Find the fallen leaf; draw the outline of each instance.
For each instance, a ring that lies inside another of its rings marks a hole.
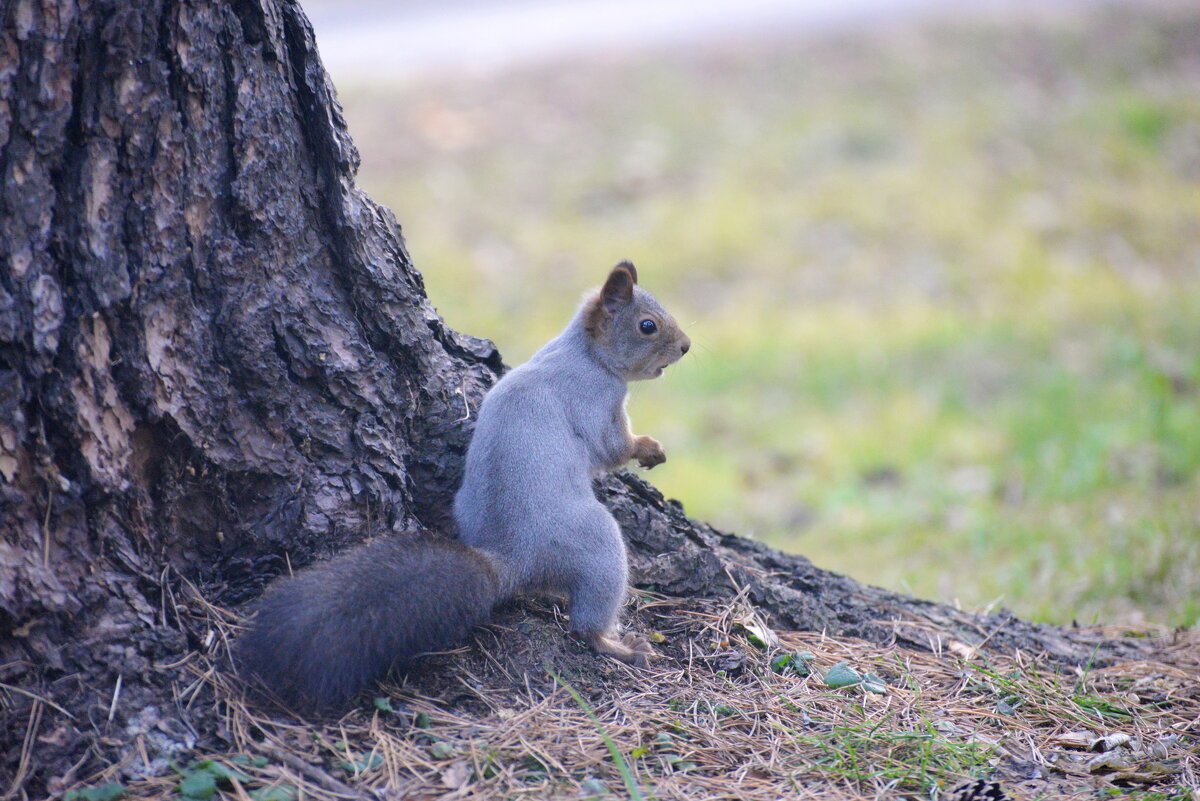
[[[470,765],[467,760],[460,760],[453,763],[445,770],[441,772],[440,777],[442,784],[452,789],[458,789],[464,786],[469,779],[471,771]]]
[[[450,758],[456,754],[457,749],[450,743],[443,741],[439,741],[432,744],[429,749],[432,757],[438,760],[445,760]]]
[[[606,785],[600,780],[593,777],[585,780],[580,786],[580,794],[586,797],[591,798],[608,795],[609,791]]]
[[[752,611],[733,621],[746,631],[752,644],[761,649],[770,651],[780,647],[780,642],[777,634],[770,628],[763,623],[755,612]]]
[[[964,661],[972,661],[978,654],[978,649],[965,643],[958,641],[951,641],[947,646],[949,651],[956,656]]]
[[[1109,771],[1118,771],[1125,772],[1134,770],[1134,765],[1128,754],[1122,751],[1109,751],[1087,761],[1086,768],[1091,773],[1097,773]]]
[[[1175,775],[1181,772],[1181,765],[1179,760],[1166,760],[1147,763],[1139,770],[1118,772],[1109,777],[1113,781],[1124,781],[1151,784]]]
[[[882,695],[887,694],[887,685],[885,681],[874,672],[869,672],[863,679],[863,688],[869,692]]]
[[[1075,731],[1059,734],[1051,738],[1051,743],[1061,747],[1083,750],[1088,750],[1096,739],[1094,733],[1087,731]]]
[[[836,664],[828,670],[825,676],[825,682],[827,686],[834,689],[856,685],[863,681],[860,674],[845,661]]]
[[[1110,751],[1120,746],[1126,745],[1130,743],[1132,738],[1127,734],[1120,732],[1110,734],[1096,738],[1090,743],[1088,747],[1090,751],[1105,752]]]

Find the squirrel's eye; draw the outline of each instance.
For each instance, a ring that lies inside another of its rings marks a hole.
[[[654,334],[657,330],[657,325],[652,319],[645,319],[640,322],[639,327],[642,334],[649,335]]]

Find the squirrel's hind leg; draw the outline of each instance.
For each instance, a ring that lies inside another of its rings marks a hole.
[[[645,666],[653,652],[646,639],[636,634],[619,635],[619,614],[628,593],[628,558],[619,527],[608,511],[597,502],[575,524],[582,530],[578,542],[586,543],[586,549],[577,550],[561,563],[564,567],[561,577],[570,594],[570,615],[572,632],[586,641],[599,653],[609,655],[629,664]]]
[[[623,635],[593,634],[587,637],[590,644],[597,653],[609,655],[623,662],[640,667],[646,667],[650,658],[655,655],[647,639],[635,633],[627,633]]]

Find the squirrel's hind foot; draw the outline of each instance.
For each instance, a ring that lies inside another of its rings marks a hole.
[[[604,634],[589,635],[588,639],[593,649],[599,653],[609,655],[623,662],[639,667],[647,667],[650,659],[656,657],[646,637],[630,632],[620,637]]]

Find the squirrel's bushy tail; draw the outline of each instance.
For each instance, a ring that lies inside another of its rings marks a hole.
[[[271,585],[255,607],[255,615],[234,649],[238,672],[295,709],[327,711],[347,701],[374,679],[382,678],[392,666],[406,664],[419,654],[453,645],[471,627],[487,620],[500,597],[500,581],[492,562],[480,552],[458,543],[428,539],[390,538],[374,541]]]

